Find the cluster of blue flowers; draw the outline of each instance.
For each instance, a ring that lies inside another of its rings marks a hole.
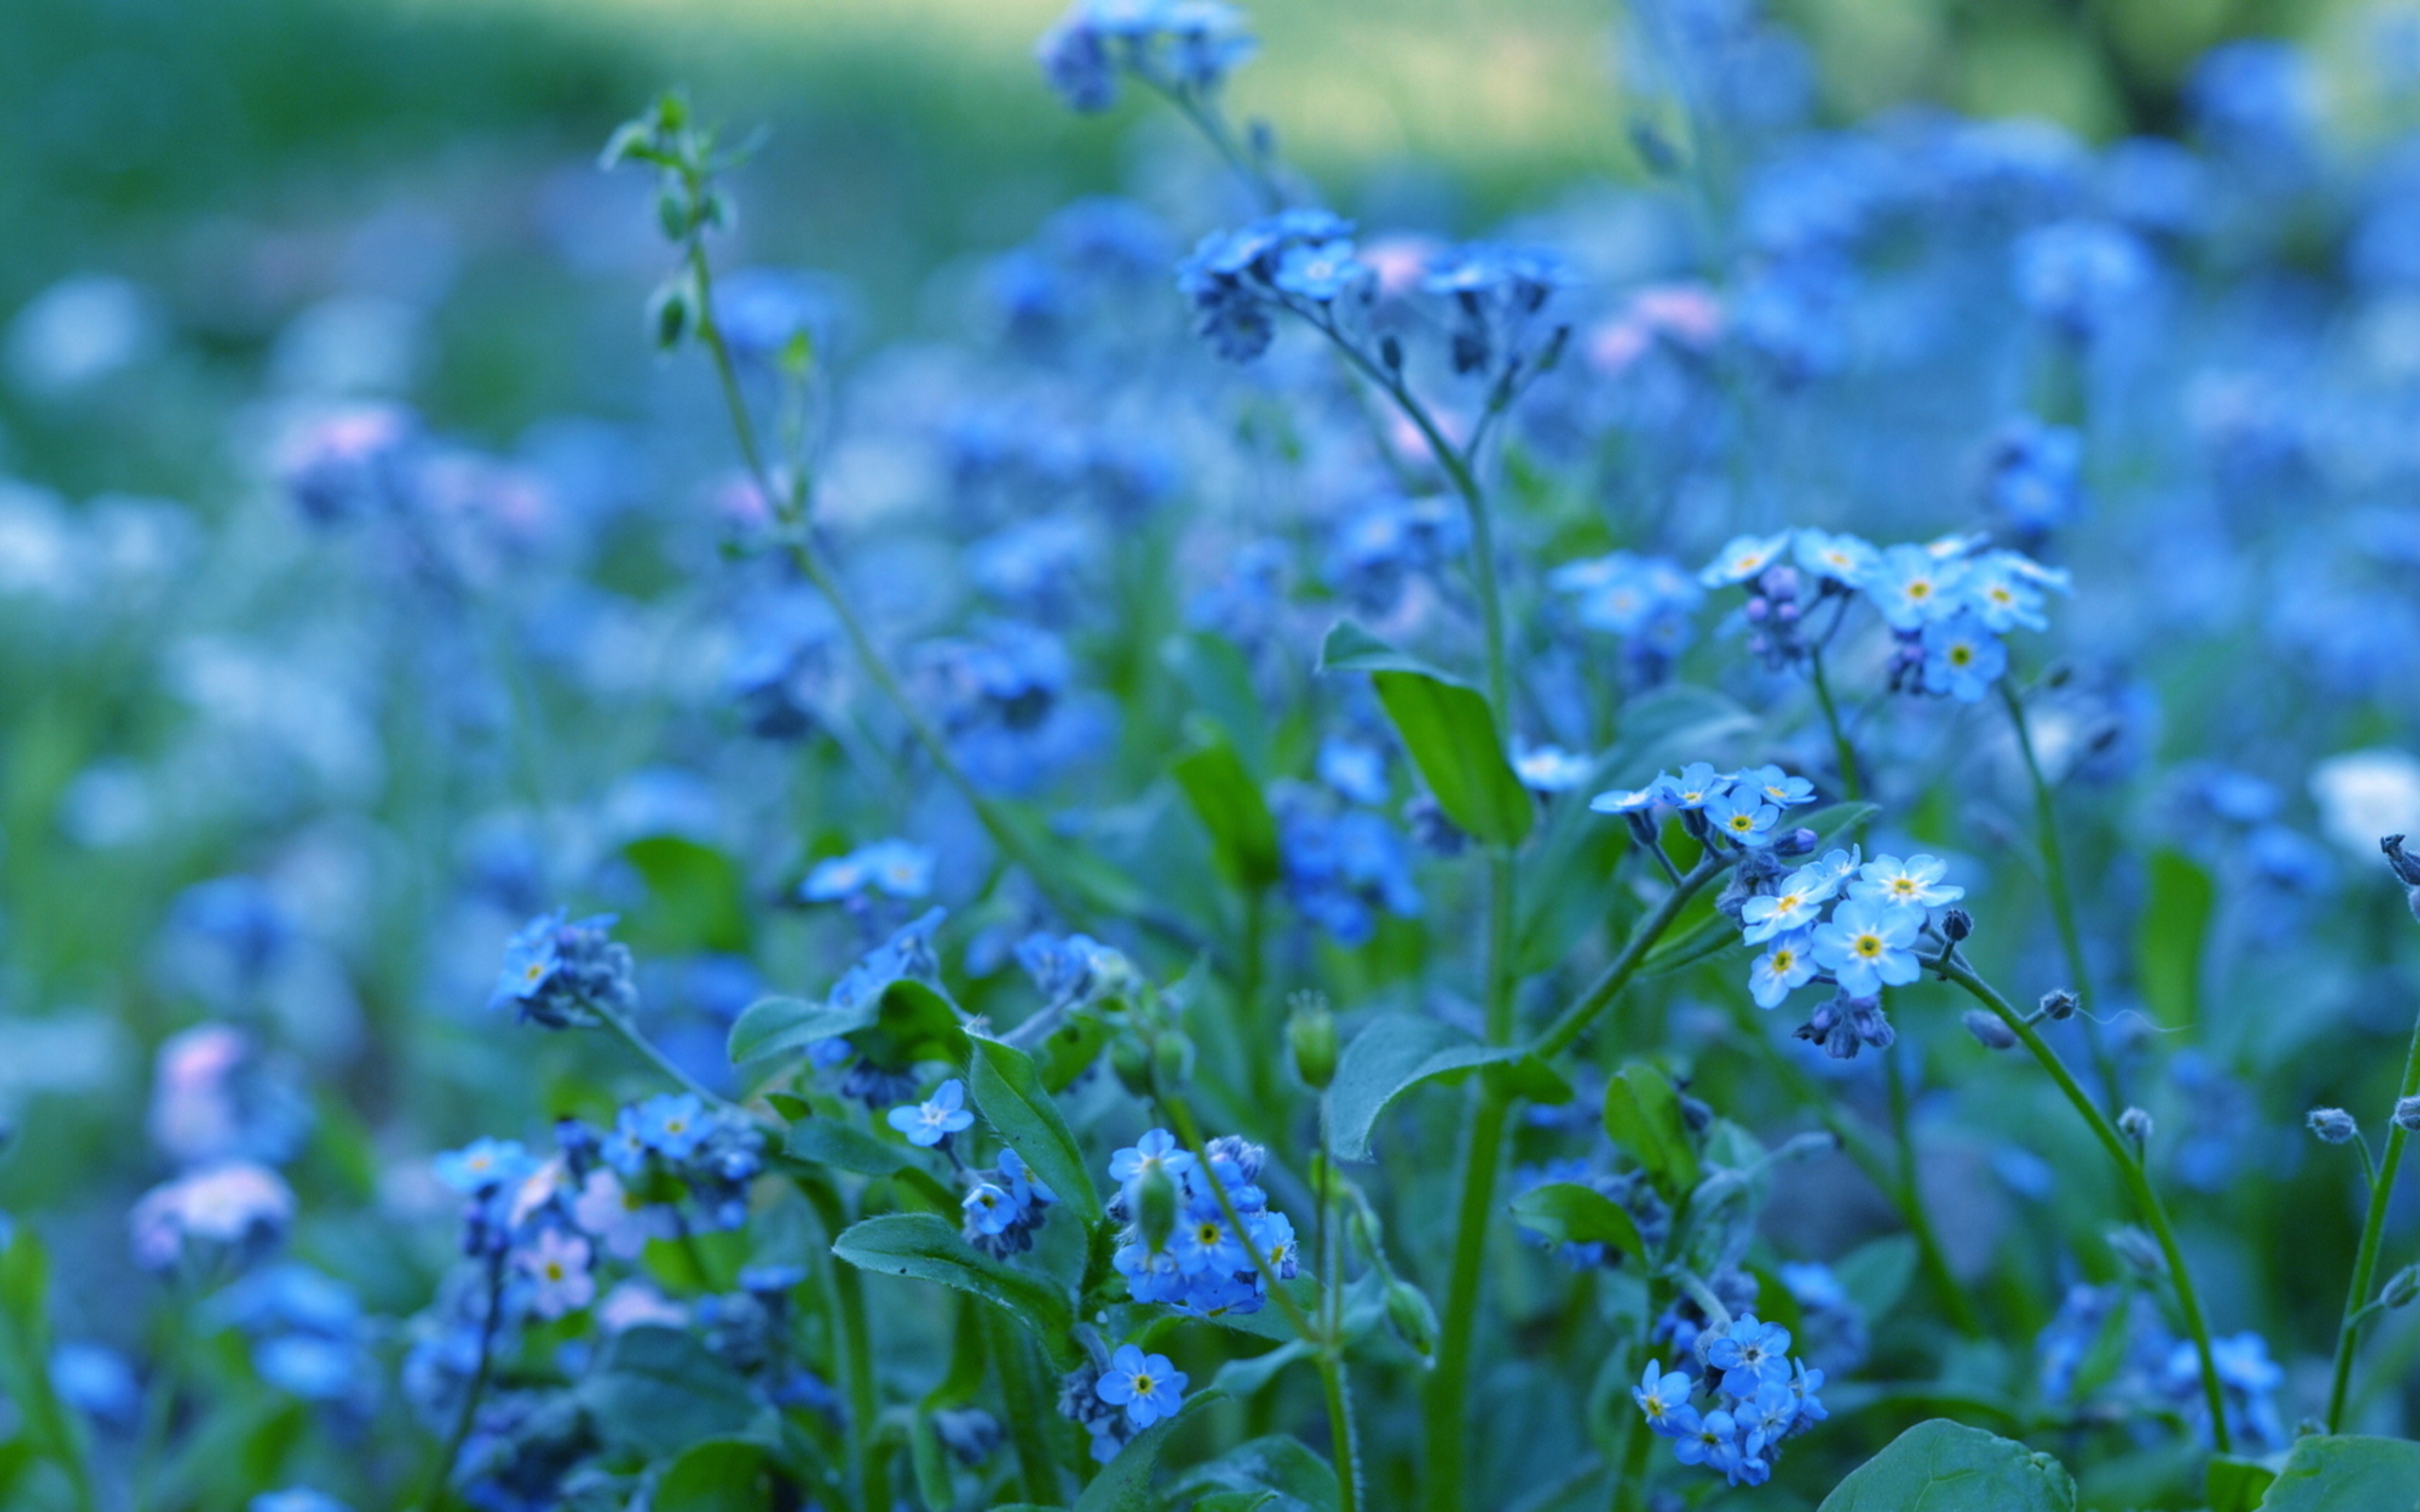
[[[1775,667],[1795,664],[1832,640],[1851,601],[1861,597],[1879,616],[1896,643],[1890,679],[1893,689],[1979,702],[2008,672],[2004,636],[2015,628],[2045,628],[2044,593],[2070,592],[2069,576],[2011,549],[1988,549],[1987,536],[1950,536],[1927,543],[1880,547],[1855,536],[1804,528],[1773,535],[1736,537],[1700,574],[1707,588],[1747,584],[1751,593],[1742,611],[1752,651]],[[1826,599],[1833,601],[1829,618],[1819,629],[1813,621]]]
[[[1728,773],[1718,772],[1710,763],[1690,764],[1678,774],[1662,774],[1641,788],[1607,791],[1591,799],[1591,810],[1624,816],[1644,846],[1657,845],[1653,816],[1660,810],[1675,811],[1691,837],[1744,852],[1776,850],[1786,855],[1803,855],[1818,842],[1811,830],[1780,828],[1783,816],[1791,808],[1815,801],[1812,781],[1772,765]]]
[[[1289,1218],[1269,1207],[1266,1193],[1256,1184],[1266,1154],[1263,1148],[1233,1135],[1209,1142],[1206,1168],[1166,1130],[1154,1129],[1113,1156],[1108,1173],[1121,1187],[1111,1205],[1112,1216],[1122,1224],[1113,1263],[1137,1302],[1167,1306],[1195,1316],[1256,1313],[1265,1303],[1270,1282],[1291,1280],[1300,1267],[1297,1239]],[[1164,1183],[1170,1191],[1167,1228],[1156,1235],[1146,1228],[1150,1207],[1146,1188]],[[1236,1232],[1226,1213],[1230,1205],[1244,1229]]]
[[[1651,1357],[1632,1395],[1650,1429],[1673,1442],[1674,1456],[1684,1465],[1702,1465],[1736,1486],[1764,1485],[1780,1459],[1784,1442],[1829,1417],[1819,1397],[1826,1373],[1790,1356],[1790,1332],[1747,1313],[1709,1326],[1697,1332],[1689,1358],[1695,1372],[1667,1367]],[[1690,1400],[1702,1394],[1707,1404],[1702,1409]]]
[[[634,962],[628,947],[613,939],[610,931],[616,919],[608,914],[572,922],[563,909],[529,920],[507,944],[504,962],[490,998],[490,1009],[514,1005],[522,1021],[558,1029],[596,1025],[600,1013],[625,1018],[638,1007]]]
[[[1944,884],[1946,863],[1926,854],[1862,861],[1860,848],[1852,847],[1790,868],[1772,862],[1738,868],[1720,905],[1739,922],[1745,942],[1764,948],[1748,971],[1751,995],[1759,1006],[1772,1010],[1798,988],[1818,982],[1835,987],[1834,998],[1817,1009],[1795,1033],[1838,1058],[1854,1058],[1861,1045],[1887,1050],[1896,1037],[1879,1002],[1882,988],[1913,983],[1924,969],[1918,947],[1941,910],[1963,897],[1963,888]]]
[[[1072,110],[1103,111],[1115,102],[1120,75],[1128,75],[1150,87],[1176,94],[1205,94],[1216,91],[1232,70],[1253,55],[1257,42],[1244,27],[1240,11],[1217,0],[1079,0],[1038,44],[1038,56],[1047,78]]]
[[[2041,1389],[2045,1400],[2071,1407],[2106,1406],[2128,1412],[2175,1413],[2197,1423],[2205,1442],[2211,1435],[2199,1357],[2192,1342],[2167,1329],[2152,1299],[2132,1285],[2076,1283],[2069,1286],[2057,1313],[2037,1337],[2035,1350]],[[2275,1401],[2286,1377],[2259,1334],[2249,1332],[2212,1339],[2212,1352],[2234,1440],[2256,1450],[2281,1447],[2291,1439]]]

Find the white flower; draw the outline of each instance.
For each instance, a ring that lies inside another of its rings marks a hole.
[[[2420,833],[2420,760],[2399,749],[2376,748],[2342,754],[2320,763],[2310,774],[2309,788],[2321,814],[2322,826],[2331,840],[2364,858],[2375,853],[2381,836],[2397,833]]]

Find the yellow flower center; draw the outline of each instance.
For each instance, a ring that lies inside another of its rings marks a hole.
[[[1857,936],[1853,943],[1853,948],[1858,954],[1868,957],[1878,955],[1883,951],[1883,943],[1878,936],[1870,934]]]

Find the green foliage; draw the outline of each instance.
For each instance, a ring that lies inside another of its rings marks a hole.
[[[1340,1160],[1370,1160],[1375,1122],[1397,1098],[1426,1082],[1457,1077],[1477,1068],[1494,1068],[1518,1080],[1531,1097],[1550,1103],[1569,1100],[1570,1091],[1549,1069],[1520,1046],[1483,1046],[1433,1019],[1407,1014],[1385,1014],[1370,1022],[1345,1049],[1322,1102],[1322,1117],[1331,1147]]]
[[[2299,1438],[2259,1504],[2260,1512],[2420,1512],[2420,1442],[2357,1435],[2313,1436]]]
[[[2149,1012],[2161,1025],[2181,1026],[2198,1022],[2201,1012],[2201,985],[2204,946],[2217,898],[2216,884],[2206,869],[2188,856],[2163,849],[2148,858],[2148,893],[2135,933],[2135,982]]]
[[[764,1445],[746,1439],[712,1439],[692,1445],[667,1467],[655,1484],[648,1500],[649,1512],[770,1512],[774,1504],[769,1455]]]
[[[980,1035],[969,1035],[969,1088],[982,1115],[1068,1210],[1087,1227],[1102,1220],[1102,1207],[1088,1163],[1029,1056],[1011,1046]]]
[[[1512,769],[1487,700],[1475,689],[1390,647],[1348,620],[1332,628],[1322,650],[1321,670],[1370,673],[1379,697],[1418,769],[1449,819],[1483,842],[1508,847],[1520,843],[1536,819],[1536,802]]]
[[[1606,1089],[1603,1120],[1606,1132],[1615,1143],[1639,1161],[1668,1199],[1696,1190],[1702,1177],[1701,1166],[1686,1126],[1676,1091],[1667,1074],[1651,1066],[1634,1062],[1610,1078]]]
[[[893,1214],[866,1219],[848,1228],[831,1247],[841,1260],[869,1271],[935,1282],[971,1295],[1001,1310],[1028,1329],[1061,1369],[1072,1368],[1081,1357],[1072,1339],[1073,1317],[1066,1295],[1028,1271],[1010,1266],[968,1247],[954,1224],[932,1214]]]
[[[578,1389],[579,1403],[608,1446],[651,1458],[680,1453],[703,1440],[735,1436],[749,1429],[761,1411],[746,1382],[684,1330],[644,1325],[612,1336]]]
[[[2077,1497],[2072,1480],[2058,1460],[1981,1430],[1937,1418],[1910,1428],[1843,1481],[1823,1503],[1819,1512],[2074,1512]]]
[[[1276,824],[1261,790],[1233,743],[1214,731],[1173,764],[1170,771],[1213,840],[1213,853],[1226,881],[1240,889],[1254,890],[1272,885],[1281,876]]]
[[[1579,1182],[1546,1182],[1518,1196],[1512,1205],[1514,1218],[1522,1225],[1558,1243],[1600,1244],[1611,1246],[1645,1263],[1651,1258],[1631,1214],[1602,1194]]]

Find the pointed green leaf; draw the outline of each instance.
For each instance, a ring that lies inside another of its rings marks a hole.
[[[2178,852],[2162,849],[2150,857],[2148,896],[2135,931],[2136,983],[2148,1011],[2162,1025],[2182,1027],[2197,1022],[2200,1010],[2202,967],[2204,946],[2216,902],[2216,887],[2209,873],[2197,862]]]
[[[1560,1078],[1521,1046],[1485,1046],[1436,1020],[1409,1014],[1386,1014],[1373,1020],[1345,1049],[1339,1060],[1336,1077],[1322,1100],[1322,1116],[1335,1155],[1341,1160],[1371,1160],[1371,1137],[1377,1119],[1398,1096],[1426,1081],[1458,1075],[1481,1067],[1499,1067],[1524,1094],[1553,1102]],[[1566,1086],[1561,1099],[1570,1096]]]
[[[2314,1435],[2299,1439],[2259,1505],[2261,1512],[2420,1512],[2420,1442],[2357,1435]]]
[[[1843,1481],[1823,1503],[1819,1512],[2074,1512],[2077,1495],[2067,1470],[2051,1455],[2029,1452],[2021,1445],[1946,1419],[1932,1419],[1910,1429]]]
[[[705,1439],[736,1436],[749,1427],[761,1409],[746,1382],[686,1331],[645,1325],[613,1335],[578,1388],[578,1400],[607,1444],[651,1459],[678,1453]]]
[[[1374,675],[1377,694],[1440,806],[1456,824],[1484,842],[1510,847],[1527,835],[1536,816],[1536,802],[1512,770],[1485,698],[1473,688],[1419,674],[1389,671]]]
[[[1664,1073],[1653,1066],[1634,1062],[1625,1067],[1608,1081],[1604,1106],[1604,1125],[1609,1136],[1644,1167],[1668,1200],[1696,1190],[1702,1177],[1699,1162],[1690,1142],[1675,1089]]]
[[[1277,881],[1280,874],[1277,828],[1259,783],[1253,778],[1233,744],[1221,735],[1213,735],[1175,762],[1170,771],[1213,841],[1213,854],[1225,880],[1237,887],[1256,891]]]
[[[862,1220],[841,1234],[832,1251],[844,1261],[870,1271],[936,1282],[974,1296],[1006,1312],[1030,1330],[1059,1369],[1073,1369],[1081,1359],[1072,1338],[1073,1314],[1065,1293],[1047,1280],[977,1252],[963,1241],[956,1226],[933,1214],[892,1214]]]
[[[1547,1182],[1522,1194],[1511,1204],[1516,1222],[1558,1243],[1610,1245],[1644,1263],[1649,1258],[1646,1246],[1630,1213],[1603,1194],[1579,1182]]]
[[[1339,620],[1323,640],[1317,668],[1321,673],[1374,673],[1390,671],[1409,673],[1447,683],[1460,680],[1426,662],[1374,636],[1351,619]]]
[[[1034,1061],[1021,1050],[986,1037],[969,1036],[969,1080],[975,1101],[983,1117],[1052,1192],[1088,1228],[1103,1217],[1103,1207],[1081,1151],[1043,1081]]]
[[[2208,1465],[2205,1481],[2205,1497],[2211,1512],[2257,1512],[2266,1492],[2277,1478],[2277,1471],[2256,1460],[2230,1455],[2214,1455]]]
[[[1275,1496],[1278,1508],[1307,1508],[1312,1512],[1333,1512],[1339,1501],[1336,1472],[1326,1461],[1291,1435],[1273,1435],[1248,1441],[1184,1473],[1170,1487],[1170,1502],[1181,1504],[1186,1496],[1205,1496],[1200,1506],[1211,1505],[1207,1496],[1214,1494]]]
[[[733,1064],[738,1065],[782,1053],[799,1051],[819,1040],[838,1038],[866,1027],[873,1022],[875,1004],[865,1002],[841,1008],[793,997],[774,996],[758,1000],[742,1012],[733,1025],[726,1049]]]
[[[681,1453],[658,1479],[648,1503],[650,1512],[770,1512],[774,1503],[767,1447],[751,1440],[725,1438],[698,1443]]]
[[[1161,1420],[1128,1442],[1080,1496],[1073,1512],[1156,1512],[1150,1485],[1160,1452],[1167,1438],[1176,1428],[1210,1403],[1225,1400],[1216,1389],[1205,1389],[1189,1397],[1175,1415]]]

